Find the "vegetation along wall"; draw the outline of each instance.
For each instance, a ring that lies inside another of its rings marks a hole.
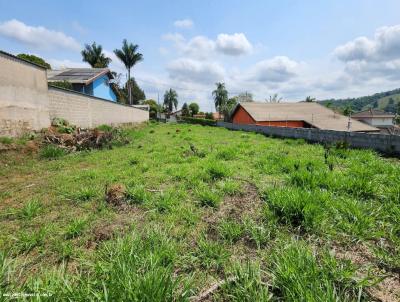
[[[322,130],[310,128],[297,128],[275,127],[252,125],[236,124],[218,121],[216,126],[224,127],[233,130],[239,130],[255,132],[273,136],[300,139],[304,139],[312,142],[327,143],[340,143],[345,142],[349,147],[360,148],[368,148],[395,155],[400,156],[400,136],[370,133],[348,132],[344,131]]]

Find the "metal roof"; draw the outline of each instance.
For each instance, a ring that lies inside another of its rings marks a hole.
[[[232,113],[234,114],[239,106],[242,106],[256,122],[267,121],[304,121],[313,126],[319,129],[325,130],[348,131],[348,126],[349,118],[335,112],[324,106],[314,102],[282,103],[241,102]],[[367,131],[379,131],[379,129],[365,124],[354,119],[351,119],[351,126],[350,131],[366,132]]]
[[[395,116],[394,114],[390,113],[380,110],[373,109],[370,109],[366,110],[352,114],[353,117],[356,118],[374,118],[372,117],[381,118],[394,118]]]
[[[72,83],[79,83],[87,85],[94,81],[97,78],[103,75],[108,74],[109,78],[113,78],[113,77],[108,68],[67,68],[69,69],[57,70],[48,70],[47,74],[47,78],[49,82],[60,81],[66,81]]]

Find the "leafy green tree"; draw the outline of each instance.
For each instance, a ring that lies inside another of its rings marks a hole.
[[[398,102],[397,105],[397,114],[400,115],[400,102]]]
[[[347,116],[350,116],[353,112],[353,110],[351,106],[349,105],[347,105],[343,110],[343,114]]]
[[[138,48],[138,45],[135,45],[131,43],[128,43],[126,39],[124,39],[122,49],[115,49],[114,52],[115,54],[121,61],[125,66],[128,72],[128,96],[129,104],[133,104],[132,101],[132,88],[130,84],[131,74],[131,69],[139,62],[143,60],[143,56],[142,54],[137,52]]]
[[[175,110],[176,110],[178,103],[178,95],[176,91],[171,88],[165,92],[164,97],[164,107],[167,113],[171,113],[175,106]]]
[[[49,64],[43,59],[37,56],[22,53],[17,55],[18,58],[31,62],[44,67],[48,69],[51,69],[51,65]]]
[[[188,106],[186,102],[183,104],[181,111],[182,109],[182,116],[185,116],[186,117],[190,115],[189,107]]]
[[[87,44],[85,44],[84,48],[81,52],[82,57],[82,61],[86,62],[93,68],[106,68],[112,62],[111,58],[105,56],[101,45],[97,45],[94,41],[91,45]]]
[[[197,114],[198,114],[199,110],[199,106],[196,102],[192,102],[189,106],[190,115],[193,116]]]
[[[159,107],[159,106],[155,100],[151,99],[150,99],[142,102],[143,105],[149,105],[150,109],[149,110],[150,114],[150,118],[155,118],[157,117],[157,113],[161,111]]]
[[[225,87],[225,83],[219,82],[217,83],[216,84],[216,88],[212,93],[214,100],[216,110],[220,113],[223,113],[223,111],[228,100],[228,92]]]
[[[316,100],[316,99],[310,96],[307,96],[305,100],[305,102],[315,102]]]
[[[205,119],[211,119],[212,120],[213,119],[213,115],[212,112],[206,112],[205,115]]]

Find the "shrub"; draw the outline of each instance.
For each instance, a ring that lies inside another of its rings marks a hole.
[[[39,156],[44,159],[56,159],[61,157],[67,154],[67,151],[64,149],[54,145],[47,145],[40,149],[40,151]]]
[[[13,141],[14,140],[10,137],[0,137],[0,143],[7,145],[11,144]]]
[[[95,128],[101,131],[108,132],[112,131],[113,129],[113,127],[109,125],[105,124],[103,124]]]
[[[205,126],[216,126],[216,121],[211,119],[204,119],[188,117],[182,117],[182,121],[186,123],[193,124],[199,124]]]

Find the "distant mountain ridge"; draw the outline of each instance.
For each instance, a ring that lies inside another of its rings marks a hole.
[[[356,98],[336,99],[330,99],[318,101],[318,103],[322,104],[329,107],[337,108],[342,110],[347,107],[350,106],[353,111],[360,111],[372,108],[383,110],[386,112],[396,113],[398,106],[397,104],[400,103],[400,88],[389,91],[374,94],[369,96],[365,96]]]

